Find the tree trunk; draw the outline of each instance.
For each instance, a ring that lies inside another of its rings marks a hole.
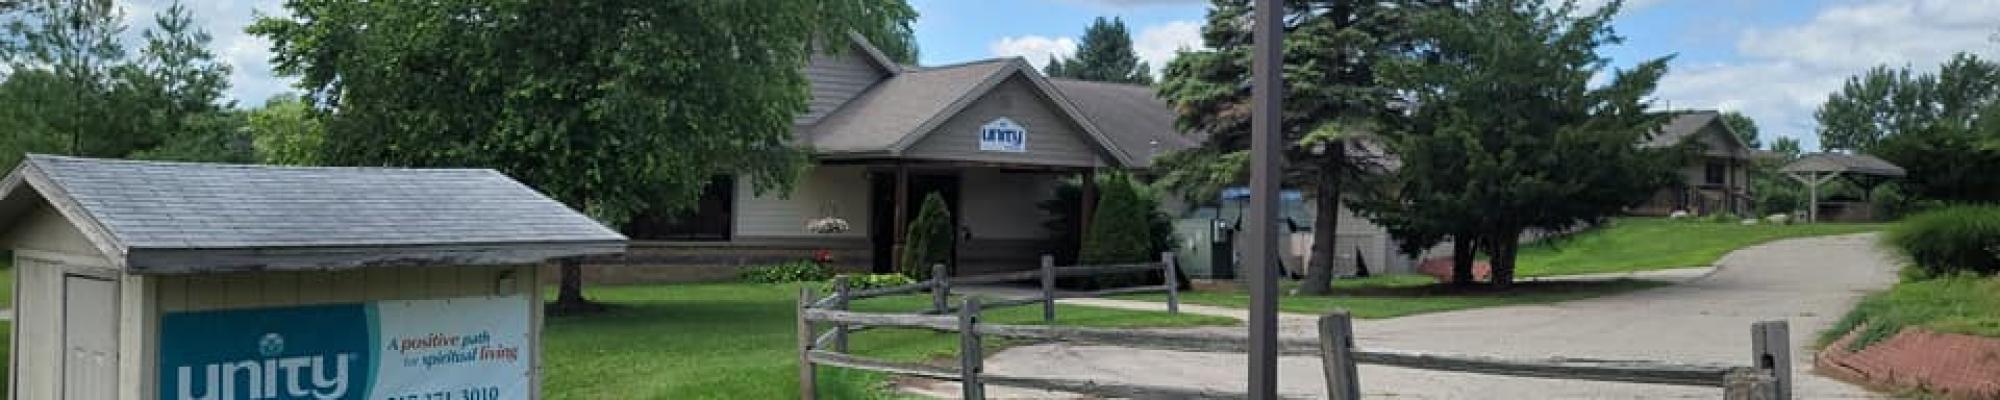
[[[1474,271],[1475,258],[1477,251],[1477,242],[1469,235],[1459,234],[1461,235],[1453,235],[1453,250],[1452,261],[1453,265],[1451,283],[1456,286],[1470,286],[1475,282]]]
[[[1337,178],[1331,173],[1323,172],[1318,175],[1319,183],[1315,185],[1317,214],[1314,222],[1313,233],[1314,238],[1305,276],[1298,290],[1300,294],[1311,295],[1323,295],[1331,293],[1331,282],[1334,277],[1333,262],[1337,252],[1336,244],[1338,215],[1340,208],[1340,191]]]
[[[559,272],[560,278],[558,294],[556,303],[549,306],[547,312],[553,315],[568,315],[590,313],[604,310],[604,306],[591,302],[582,296],[582,279],[581,260],[576,258],[564,258],[559,261]]]
[[[1520,231],[1516,230],[1504,233],[1499,237],[1493,239],[1491,258],[1491,281],[1495,287],[1506,288],[1513,284],[1515,261],[1519,246]]]

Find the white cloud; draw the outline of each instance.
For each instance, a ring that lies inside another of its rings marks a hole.
[[[1741,61],[1720,64],[1680,65],[1662,80],[1659,96],[1676,108],[1711,108],[1741,111],[1757,120],[1768,144],[1777,135],[1800,138],[1807,149],[1817,149],[1817,125],[1812,115],[1829,94],[1837,90],[1846,78],[1876,65],[1907,66],[1930,71],[1953,54],[1964,50],[1990,58],[2000,54],[2000,45],[1988,40],[2000,23],[2000,0],[1860,0],[1819,9],[1811,19],[1796,25],[1743,31],[1734,46]]]
[[[1004,57],[1022,57],[1039,68],[1045,65],[1054,55],[1066,58],[1073,56],[1077,47],[1077,41],[1069,37],[1052,37],[1030,35],[1015,37],[1004,37],[988,46],[993,56]]]
[[[1178,51],[1202,48],[1200,35],[1201,23],[1192,21],[1174,21],[1142,28],[1133,39],[1134,52],[1153,69],[1149,71],[1157,76]],[[1044,66],[1052,56],[1072,57],[1079,43],[1073,37],[1026,36],[1004,37],[989,45],[989,50],[995,57],[1023,57],[1038,68]]]
[[[1144,28],[1134,39],[1134,48],[1140,59],[1148,63],[1152,68],[1152,73],[1157,77],[1178,51],[1202,48],[1201,30],[1202,23],[1194,21],[1174,21]]]

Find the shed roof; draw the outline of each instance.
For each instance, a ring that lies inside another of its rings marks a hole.
[[[1799,159],[1788,164],[1781,168],[1781,172],[1835,172],[1894,177],[1901,177],[1906,175],[1906,171],[1902,168],[1879,158],[1867,155],[1835,153],[1817,153],[1803,156]]]
[[[81,230],[109,259],[135,273],[173,273],[273,269],[330,269],[379,265],[447,264],[462,265],[534,263],[557,257],[623,252],[626,237],[496,171],[485,169],[420,169],[345,167],[291,167],[117,160],[31,155],[0,184],[0,221],[13,221],[41,197]]]

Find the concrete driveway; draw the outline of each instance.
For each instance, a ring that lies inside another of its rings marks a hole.
[[[1677,285],[1599,298],[1547,305],[1517,306],[1431,314],[1381,320],[1357,321],[1358,346],[1434,352],[1539,358],[1555,356],[1749,364],[1751,322],[1779,318],[1790,321],[1797,381],[1796,398],[1868,398],[1877,396],[1856,387],[1812,374],[1810,345],[1816,334],[1839,318],[1860,296],[1894,283],[1893,262],[1877,248],[1872,234],[1779,241],[1738,251],[1720,260],[1714,273]],[[987,371],[1003,374],[1056,377],[1240,391],[1246,374],[1242,355],[1195,353],[1052,344],[1011,348],[987,359]],[[1632,398],[1717,398],[1721,390],[1709,388],[1517,378],[1414,370],[1364,365],[1360,370],[1364,396],[1375,398],[1461,399]],[[1281,359],[1280,391],[1289,396],[1322,397],[1324,388],[1318,359],[1301,357]],[[1311,337],[1310,316],[1287,316],[1283,334]],[[1048,397],[1048,393],[1028,393],[1026,397]]]

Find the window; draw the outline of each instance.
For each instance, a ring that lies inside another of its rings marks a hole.
[[[1709,160],[1706,165],[1705,178],[1705,183],[1709,185],[1724,185],[1728,171],[1727,164],[1719,160]]]
[[[716,176],[705,186],[695,208],[677,213],[649,210],[637,215],[625,226],[624,233],[633,239],[654,240],[727,241],[731,235],[734,198],[734,178],[730,176]]]

